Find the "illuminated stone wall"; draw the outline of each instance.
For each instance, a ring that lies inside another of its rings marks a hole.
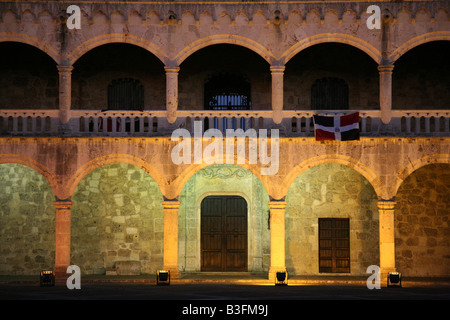
[[[18,164],[0,164],[0,274],[31,274],[38,275],[40,271],[44,269],[53,268],[55,259],[55,221],[54,196],[50,186],[44,177],[31,168]]]
[[[450,193],[450,166],[442,164],[433,164],[421,168],[411,174],[403,183],[399,189],[396,199],[395,219],[396,237],[396,268],[405,276],[450,276],[450,270]]]
[[[323,164],[311,168],[300,175],[291,186],[286,198],[287,203],[286,210],[286,267],[290,274],[302,275],[319,274],[318,258],[318,218],[350,218],[350,259],[351,275],[358,275],[366,274],[366,270],[369,265],[379,265],[379,243],[377,197],[372,187],[366,179],[354,170],[339,164]]]
[[[243,197],[247,201],[248,215],[248,271],[258,272],[268,271],[270,263],[270,236],[268,226],[268,205],[269,197],[262,184],[254,174],[236,165],[213,165],[202,169],[198,172],[187,182],[180,196],[179,223],[179,261],[180,271],[200,271],[201,267],[200,228],[201,201],[207,196],[214,195],[235,195]]]
[[[79,266],[84,274],[105,274],[106,270],[114,269],[116,261],[140,261],[142,274],[155,273],[157,269],[162,267],[163,257],[163,220],[162,195],[156,183],[147,173],[135,166],[124,163],[115,163],[100,167],[85,177],[79,185],[73,197],[72,217],[71,262]]]

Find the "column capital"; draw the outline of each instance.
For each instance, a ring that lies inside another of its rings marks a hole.
[[[382,73],[392,73],[394,68],[394,65],[388,64],[382,64],[377,67],[379,72]]]
[[[163,206],[164,209],[178,209],[180,205],[180,201],[176,200],[168,200],[166,199],[161,202]]]
[[[74,67],[72,66],[58,65],[57,68],[60,74],[61,73],[71,73],[73,71]]]
[[[53,203],[56,209],[71,209],[73,202],[70,200],[57,200],[53,202]]]
[[[180,67],[176,66],[164,66],[164,71],[165,69],[166,74],[178,74],[178,73],[180,69]]]
[[[281,66],[275,65],[277,66],[273,65],[275,66],[270,66],[270,70],[272,74],[283,74],[285,70],[285,66]]]
[[[394,199],[388,200],[380,199],[377,203],[378,208],[382,210],[394,210],[395,208],[396,203]]]
[[[271,209],[285,209],[287,203],[284,199],[282,200],[271,200],[268,202],[270,210]]]

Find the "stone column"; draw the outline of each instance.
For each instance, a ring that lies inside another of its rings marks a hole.
[[[163,264],[163,269],[170,271],[170,275],[171,279],[175,279],[179,278],[180,274],[178,264],[178,214],[180,202],[176,200],[166,200],[162,202],[164,213],[164,241]]]
[[[284,95],[283,88],[283,81],[285,66],[272,66],[270,67],[272,78],[272,102],[273,120],[276,124],[280,124],[283,118],[282,114],[284,101],[283,99]]]
[[[58,200],[53,203],[56,209],[56,239],[55,262],[55,268],[56,280],[58,281],[65,280],[69,276],[66,274],[67,268],[70,264],[71,231],[71,213],[72,201],[68,200]]]
[[[178,73],[181,68],[178,67],[165,66],[166,78],[166,102],[167,118],[170,123],[174,123],[177,117],[178,99]]]
[[[286,201],[282,200],[280,201],[269,201],[270,215],[270,247],[271,252],[270,259],[269,280],[275,282],[276,272],[286,272],[285,259],[285,213]]]
[[[396,272],[395,263],[395,234],[394,213],[395,201],[391,200],[378,200],[379,218],[379,238],[380,258],[380,262],[381,284],[386,282],[388,272]]]
[[[59,76],[59,109],[60,129],[63,131],[71,131],[69,123],[70,118],[71,100],[71,78],[73,67],[71,66],[58,66]]]
[[[394,66],[392,65],[378,65],[379,75],[379,95],[380,101],[381,119],[384,124],[388,124],[391,120],[392,116],[392,74]]]

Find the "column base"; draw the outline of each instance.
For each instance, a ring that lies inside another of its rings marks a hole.
[[[388,123],[388,124],[381,122],[378,129],[378,134],[381,135],[393,136],[396,135],[395,129],[394,128],[392,124]]]
[[[67,269],[68,266],[55,266],[55,285],[66,285],[67,280],[70,275],[71,274],[66,273]]]
[[[70,124],[68,123],[64,124],[60,124],[58,127],[58,133],[62,135],[69,135],[73,133],[72,128]]]
[[[170,279],[179,279],[180,277],[180,272],[178,268],[178,267],[163,266],[162,270],[169,271],[170,273]]]
[[[387,287],[387,278],[390,272],[396,272],[398,271],[394,268],[389,268],[383,269],[384,268],[380,269],[380,283],[382,287]]]

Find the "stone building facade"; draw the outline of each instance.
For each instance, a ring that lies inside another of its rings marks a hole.
[[[448,1],[242,1],[180,1],[19,1],[0,1],[0,274],[35,274],[43,269],[54,268],[63,278],[68,265],[77,264],[84,274],[153,274],[159,269],[169,269],[174,277],[191,272],[205,271],[266,273],[271,279],[277,270],[287,271],[291,275],[366,275],[367,266],[379,265],[383,274],[397,270],[408,276],[450,277],[450,89],[450,10]],[[211,138],[195,135],[195,123],[202,122],[201,135],[214,127],[225,135],[227,129],[255,129],[258,154],[256,163],[251,157],[252,138],[236,138],[236,146],[228,150],[223,139],[223,155],[212,158],[176,163],[171,153],[181,143],[171,136],[176,129],[183,129],[190,135],[183,140],[205,156],[213,144]],[[359,111],[360,140],[354,141],[315,141],[312,115],[340,115]],[[279,159],[274,174],[262,173],[271,163],[264,162],[260,147],[266,142]],[[237,142],[243,139],[249,153],[238,154]],[[72,29],[69,23],[75,13],[81,27]],[[367,11],[372,4],[379,8],[380,20],[372,20],[377,11]],[[73,4],[80,12],[66,10]]]

